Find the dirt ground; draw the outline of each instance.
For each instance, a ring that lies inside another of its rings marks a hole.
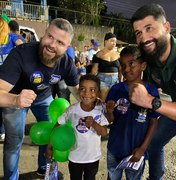
[[[26,134],[23,145],[22,146],[20,160],[19,168],[20,170],[20,180],[30,180],[39,179],[37,180],[44,179],[36,174],[37,164],[37,160],[38,146],[34,145],[31,141],[29,135],[29,130],[32,124],[35,123],[35,119],[31,113],[30,112],[27,119],[26,130]],[[164,180],[176,180],[176,138],[174,138],[169,142],[165,148],[165,171]],[[103,155],[100,161],[100,165],[98,174],[97,175],[97,180],[106,180],[107,178],[106,156],[106,152],[107,148],[106,149],[107,142],[107,138],[103,139],[102,140],[102,153]],[[64,163],[59,163],[59,170],[60,180],[69,180],[69,173],[67,168],[67,164],[66,162]],[[3,152],[3,141],[0,141],[0,180],[2,179],[3,173],[3,164],[2,160]],[[144,179],[148,178],[148,164],[146,164],[145,172],[143,178]]]

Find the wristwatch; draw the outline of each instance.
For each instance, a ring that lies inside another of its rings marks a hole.
[[[156,111],[157,109],[161,107],[162,103],[160,99],[156,97],[152,100],[152,110]]]

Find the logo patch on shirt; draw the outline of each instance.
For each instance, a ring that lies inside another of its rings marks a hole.
[[[44,83],[42,84],[41,84],[37,86],[37,90],[43,90],[49,87],[49,85]]]
[[[30,78],[31,83],[36,84],[41,84],[39,83],[43,82],[44,77],[42,73],[39,71],[37,71],[33,73]]]
[[[53,74],[52,73],[51,78],[49,81],[50,84],[54,84],[58,83],[61,79],[61,77],[62,76]]]
[[[123,114],[125,114],[127,111],[130,105],[130,103],[127,99],[123,98],[119,98],[121,99],[117,100],[117,110],[121,112]]]
[[[94,121],[98,123],[100,123],[101,119],[101,115],[97,115],[94,117]]]
[[[138,113],[138,119],[137,117],[136,121],[142,123],[146,122],[147,110],[148,109],[142,108],[141,109]]]
[[[79,121],[78,125],[76,127],[77,131],[81,133],[86,133],[89,129],[90,128],[86,127],[86,123],[84,118],[80,118]]]
[[[77,131],[81,133],[85,133],[91,128],[86,127],[86,123],[85,118],[80,118],[79,121],[78,125],[76,127]],[[101,119],[101,115],[96,115],[93,119],[95,122],[100,123]]]

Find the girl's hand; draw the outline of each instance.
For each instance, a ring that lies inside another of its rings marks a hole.
[[[87,128],[88,126],[88,128],[92,126],[94,122],[93,117],[92,116],[89,116],[85,117],[85,124]]]

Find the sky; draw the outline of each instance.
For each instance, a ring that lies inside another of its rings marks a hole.
[[[170,22],[172,27],[175,27],[176,29],[176,1],[172,0],[160,0],[156,1],[152,0],[124,0],[106,0],[108,8],[107,11],[109,12],[113,12],[119,14],[117,13],[122,13],[124,17],[131,18],[132,14],[140,7],[146,4],[146,2],[149,3],[157,3],[161,5],[164,9],[166,13],[167,18]]]

